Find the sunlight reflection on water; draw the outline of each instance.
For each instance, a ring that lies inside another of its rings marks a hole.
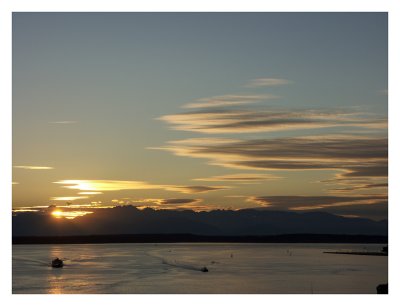
[[[376,293],[375,289],[378,284],[387,282],[387,257],[339,255],[321,253],[327,250],[379,250],[383,245],[362,245],[250,244],[106,244],[80,245],[13,245],[13,293],[49,293],[53,294],[72,293]],[[64,268],[52,268],[50,264],[55,257],[63,258],[65,264]],[[208,267],[209,273],[199,272],[204,265]]]

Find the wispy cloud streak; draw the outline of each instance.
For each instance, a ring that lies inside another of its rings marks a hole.
[[[289,80],[280,78],[259,78],[251,80],[244,86],[249,88],[264,87],[278,86],[285,85],[291,83]]]
[[[48,123],[52,124],[74,124],[78,122],[76,121],[52,121]]]
[[[80,199],[85,199],[89,197],[86,196],[64,196],[60,197],[54,197],[50,198],[51,200],[56,201],[72,201]]]
[[[249,197],[246,201],[255,203],[263,207],[267,207],[272,209],[301,211],[322,209],[332,207],[337,207],[357,205],[374,205],[387,203],[387,194],[382,194],[380,195],[346,196],[267,196]]]
[[[217,134],[270,132],[288,130],[311,129],[316,129],[334,127],[354,127],[376,129],[382,129],[387,127],[387,122],[386,118],[371,118],[370,116],[349,112],[341,112],[329,110],[311,110],[293,111],[272,109],[256,110],[219,109],[215,110],[208,109],[195,112],[190,112],[164,116],[157,118],[170,124],[172,129],[177,130],[188,131],[207,134]]]
[[[196,178],[192,180],[201,181],[214,181],[218,182],[220,181],[237,182],[241,183],[246,182],[246,183],[251,182],[256,182],[260,181],[273,180],[282,179],[282,177],[270,174],[265,174],[245,173],[241,173],[237,174],[231,174],[216,176],[205,178]]]
[[[180,156],[210,159],[211,164],[234,168],[273,170],[301,170],[324,169],[334,169],[346,171],[343,176],[380,176],[385,175],[387,168],[387,138],[377,138],[327,135],[323,137],[316,136],[250,140],[220,139],[197,138],[184,140],[172,141],[166,146],[158,148],[170,151]]]
[[[352,193],[356,191],[367,191],[369,192],[379,190],[386,190],[386,194],[388,186],[387,177],[387,173],[381,176],[371,176],[373,177],[365,176],[349,176],[348,171],[336,174],[334,178],[320,181],[320,182],[328,185],[333,185],[333,187],[329,187],[326,191],[330,194],[347,194]]]
[[[278,96],[269,94],[265,94],[263,95],[230,95],[216,96],[209,98],[205,98],[199,99],[195,102],[189,103],[184,105],[183,108],[205,108],[222,107],[240,105],[250,104],[270,99],[274,99],[279,98]]]
[[[200,185],[192,186],[168,185],[164,185],[152,184],[140,181],[131,181],[109,180],[62,180],[53,183],[63,185],[64,188],[79,190],[83,192],[90,192],[113,191],[130,190],[159,189],[189,194],[196,193],[203,193],[213,191],[223,190],[229,188],[228,186],[204,186]]]
[[[234,134],[236,138],[245,133],[271,133],[267,136],[258,136],[258,139],[237,139],[217,137],[201,138],[192,138],[167,142],[165,146],[154,148],[168,151],[178,156],[207,159],[208,164],[234,169],[270,171],[290,171],[335,170],[335,185],[327,191],[329,195],[314,198],[308,197],[286,198],[289,208],[295,210],[321,209],[351,205],[362,205],[374,203],[382,203],[386,200],[378,197],[351,194],[358,191],[362,193],[370,193],[374,191],[383,191],[387,179],[388,163],[387,117],[369,113],[362,113],[354,109],[290,109],[250,105],[258,102],[259,96],[250,94],[241,96],[230,95],[202,99],[183,106],[192,110],[182,113],[165,115],[157,119],[167,122],[171,129],[210,135],[221,134]],[[271,175],[230,174],[215,176],[208,178],[194,178],[198,181],[249,183],[272,179]],[[290,84],[289,80],[276,78],[260,78],[249,81],[244,87],[253,88],[269,87]],[[314,134],[318,129],[319,136],[283,137],[271,138],[275,132],[290,131],[296,135],[303,134],[311,130]],[[258,201],[266,205],[266,198],[254,198],[250,201]],[[375,132],[374,136],[365,136],[364,132]],[[296,205],[295,200],[303,201],[303,205]],[[332,127],[338,133],[346,134],[332,134]],[[325,134],[329,127],[331,134]],[[278,204],[276,196],[274,203]],[[241,106],[246,105],[246,110]],[[364,183],[360,184],[361,179]]]
[[[16,165],[18,166],[14,166],[14,168],[30,170],[49,170],[54,169],[53,167],[45,166],[39,166],[23,165]]]
[[[354,186],[351,181],[362,179],[367,182],[364,190],[381,187],[380,182],[387,179],[388,169],[388,142],[387,138],[335,135],[320,136],[288,137],[287,138],[243,140],[220,138],[198,138],[174,141],[169,142],[169,144],[158,149],[167,150],[179,156],[208,159],[208,164],[237,169],[279,171],[333,170],[338,171],[335,177],[335,183],[342,181],[349,187]],[[240,181],[242,177],[234,175],[230,177],[222,176],[209,179],[198,179],[196,180],[223,181]],[[248,177],[249,181],[257,177]]]
[[[188,209],[196,211],[202,211],[211,209],[207,205],[201,205],[202,199],[181,198],[169,198],[165,199],[161,198],[149,198],[141,199],[125,198],[120,199],[115,199],[111,201],[120,205],[131,205],[136,207],[139,209],[150,208],[155,209],[178,210],[184,209]]]

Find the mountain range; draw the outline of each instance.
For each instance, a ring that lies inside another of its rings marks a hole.
[[[96,209],[93,213],[73,219],[57,218],[52,217],[48,214],[35,212],[22,212],[14,214],[12,218],[12,231],[13,237],[22,236],[49,236],[94,235],[145,234],[177,234],[182,233],[200,235],[221,235],[230,236],[300,234],[308,233],[317,234],[362,235],[388,235],[388,220],[377,221],[363,218],[350,218],[323,212],[309,212],[301,213],[297,212],[262,210],[258,209],[226,210],[216,210],[205,212],[195,212],[191,210],[155,210],[148,208],[140,210],[133,206],[119,206],[112,208]]]

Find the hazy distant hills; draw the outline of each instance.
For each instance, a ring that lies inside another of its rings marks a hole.
[[[12,218],[13,236],[55,236],[88,235],[144,234],[155,234],[186,233],[200,235],[272,235],[305,233],[324,234],[369,235],[388,235],[388,225],[386,220],[380,221],[358,218],[347,218],[327,213],[317,212],[300,213],[281,211],[246,209],[236,211],[226,210],[216,210],[208,212],[201,212],[170,210],[155,210],[149,209],[139,210],[132,206],[125,206],[106,209],[98,209],[92,214],[70,220],[62,218],[58,219],[44,214],[28,212],[19,213]]]

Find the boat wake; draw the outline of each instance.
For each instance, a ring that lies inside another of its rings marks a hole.
[[[39,260],[32,259],[27,257],[20,257],[15,256],[14,255],[13,260],[17,262],[18,264],[27,263],[33,264],[39,266],[48,266],[50,265],[49,261]]]
[[[208,272],[208,269],[204,269],[206,268],[205,266],[201,266],[195,265],[191,263],[174,260],[164,258],[163,260],[162,258],[162,263],[167,265],[185,269],[190,270],[200,271],[204,272]]]
[[[165,256],[165,255],[158,252],[152,251],[154,252],[148,252],[147,254],[152,257],[159,259],[163,264],[174,267],[182,268],[182,269],[198,271],[204,272],[208,272],[208,270],[205,265],[202,265],[198,263],[195,263],[186,261],[176,260],[178,259],[171,257],[173,256]]]

